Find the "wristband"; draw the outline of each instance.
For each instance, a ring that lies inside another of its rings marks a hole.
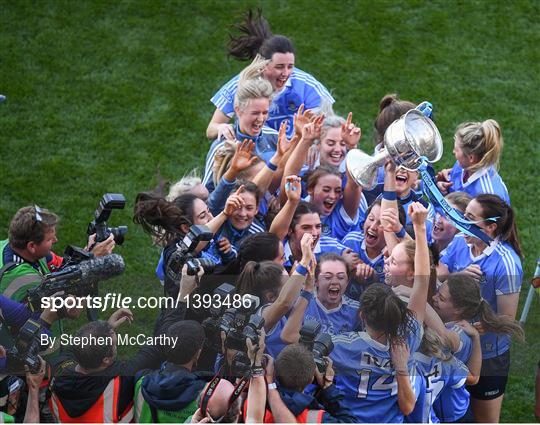
[[[401,239],[402,238],[404,238],[406,234],[405,228],[403,226],[399,232],[395,232],[395,236]]]
[[[301,264],[298,264],[296,267],[295,271],[299,274],[303,276],[306,276],[308,273],[308,269]]]
[[[265,372],[264,368],[261,366],[255,366],[251,368],[251,377],[259,377],[264,376]]]
[[[313,293],[305,290],[301,290],[300,295],[302,297],[308,301],[308,302],[313,299]]]
[[[267,384],[267,386],[268,390],[277,389],[277,386],[275,382],[274,382]]]
[[[397,195],[395,191],[385,191],[387,190],[383,191],[383,195],[382,197],[384,200],[393,201],[397,200]]]
[[[279,166],[275,165],[269,161],[270,162],[266,163],[267,167],[271,170],[275,172],[278,168],[278,167]]]

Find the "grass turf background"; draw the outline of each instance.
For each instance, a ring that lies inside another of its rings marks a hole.
[[[248,7],[262,6],[274,32],[289,35],[297,46],[296,65],[313,74],[334,93],[336,111],[344,115],[350,110],[363,131],[361,146],[371,151],[372,125],[382,95],[393,92],[413,101],[430,100],[435,105],[437,123],[445,144],[445,153],[437,168],[452,166],[453,131],[460,122],[493,118],[500,122],[506,142],[500,171],[509,189],[526,258],[522,306],[538,253],[537,186],[539,88],[540,3],[521,1],[341,2],[301,1],[243,2],[73,1],[0,1],[0,93],[7,95],[7,101],[0,105],[0,157],[1,183],[0,232],[5,235],[10,219],[20,206],[36,203],[62,215],[57,253],[69,242],[83,246],[85,229],[104,192],[124,193],[129,202],[125,210],[112,213],[111,225],[131,224],[126,243],[115,251],[124,256],[127,266],[124,276],[102,285],[105,290],[134,295],[160,295],[160,289],[153,274],[159,253],[145,234],[131,223],[131,212],[136,192],[154,187],[158,167],[164,177],[175,180],[194,167],[201,167],[209,145],[204,131],[214,109],[208,100],[219,87],[242,68],[243,64],[226,58],[227,29]],[[527,344],[514,344],[509,385],[502,412],[503,422],[533,422],[534,374],[540,348],[539,300],[535,297],[526,327]],[[135,309],[136,321],[130,332],[149,331],[156,312]]]

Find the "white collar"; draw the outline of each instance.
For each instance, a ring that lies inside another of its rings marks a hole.
[[[320,301],[317,296],[315,296],[315,300],[319,307],[326,313],[332,313],[340,310],[343,304],[343,294],[339,305],[336,307],[332,309],[327,309]]]
[[[367,252],[367,250],[365,240],[365,236],[364,234],[364,238],[362,241],[361,248],[365,253],[367,258],[373,263],[379,260],[383,255],[383,251],[376,257],[374,259],[370,258]]]
[[[484,250],[479,256],[475,257],[473,254],[473,245],[471,244],[466,244],[469,248],[470,258],[474,261],[476,261],[480,259],[485,256],[487,257],[491,255],[495,250],[500,241],[499,238],[495,238]]]
[[[463,186],[464,187],[465,187],[477,180],[483,176],[489,173],[489,168],[481,168],[475,172],[468,178],[467,182],[464,182],[463,179],[465,171],[465,169],[462,169],[461,178],[461,182]]]

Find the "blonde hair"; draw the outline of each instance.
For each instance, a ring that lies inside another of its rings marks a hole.
[[[224,145],[217,149],[214,157],[213,174],[213,181],[216,188],[224,173],[229,169],[231,161],[236,151],[236,147],[238,142],[234,141],[225,140]],[[241,180],[245,178],[246,172],[261,161],[258,157],[249,168],[243,171],[238,174],[237,178]]]
[[[234,100],[234,106],[242,109],[246,108],[250,100],[254,99],[265,98],[271,100],[273,93],[273,89],[271,83],[262,76],[265,68],[270,61],[265,59],[261,55],[257,55],[254,59],[251,64],[246,67],[240,74],[238,85]]]
[[[168,195],[166,197],[167,201],[171,202],[182,194],[189,193],[193,188],[199,184],[202,184],[202,181],[198,173],[198,169],[193,169],[170,187]]]
[[[461,148],[465,155],[474,155],[478,158],[478,162],[468,168],[468,171],[474,172],[487,167],[493,166],[498,169],[503,147],[503,139],[501,130],[499,125],[494,119],[489,119],[482,122],[468,122],[460,124],[456,131],[456,136]]]
[[[448,347],[444,345],[440,337],[431,329],[427,327],[424,327],[424,332],[422,340],[420,345],[419,350],[424,355],[438,359],[444,362],[451,360],[452,356],[448,351]]]

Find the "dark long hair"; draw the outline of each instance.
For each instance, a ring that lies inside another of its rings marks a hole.
[[[396,295],[389,286],[378,283],[374,283],[367,288],[361,295],[361,309],[364,322],[371,328],[377,331],[383,331],[391,344],[402,340],[406,335],[412,331],[412,320],[414,316],[412,311],[408,309],[408,305]]]
[[[239,36],[229,33],[228,52],[229,56],[242,61],[252,60],[258,54],[267,59],[271,59],[274,53],[295,53],[294,47],[290,39],[281,35],[273,35],[269,23],[262,15],[262,10],[257,8],[257,11],[248,10],[244,16],[244,20],[240,23],[233,25],[233,28],[240,32]]]
[[[238,275],[249,261],[257,262],[274,260],[278,256],[280,240],[277,235],[267,232],[260,232],[262,233],[251,234],[241,241],[237,256],[234,260],[225,267],[219,274],[224,275]]]
[[[520,258],[524,258],[522,252],[517,229],[514,212],[511,206],[509,205],[497,195],[489,194],[482,194],[475,197],[474,200],[480,204],[483,212],[483,218],[498,217],[494,222],[498,225],[495,231],[495,236],[500,237],[500,240],[508,242],[516,252]],[[487,222],[492,224],[492,221]]]
[[[181,228],[182,225],[191,226],[193,221],[193,206],[194,202],[198,197],[190,193],[182,194],[171,202],[159,195],[153,192],[142,192],[137,195],[134,208],[134,215],[133,220],[135,224],[140,224],[145,232],[155,238],[156,243],[164,246],[168,245],[178,238],[185,235]]]
[[[252,261],[248,261],[238,278],[236,286],[238,294],[243,295],[249,294],[258,296],[262,303],[264,303],[264,292],[278,290],[281,286],[281,279],[283,272],[283,267],[271,261],[264,261],[259,263]]]
[[[497,315],[486,300],[481,297],[480,287],[474,279],[466,275],[459,273],[451,273],[446,280],[452,303],[463,319],[468,321],[479,320],[488,331],[496,333],[513,335],[520,341],[524,341],[524,331],[518,322],[506,316]]]

